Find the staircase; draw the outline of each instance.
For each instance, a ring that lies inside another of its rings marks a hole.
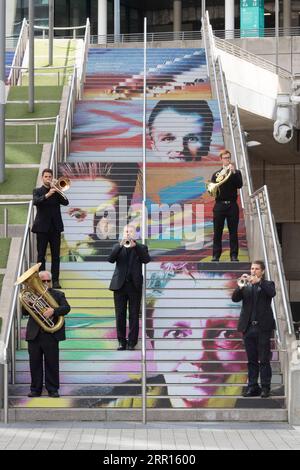
[[[223,144],[217,103],[211,100],[210,83],[206,75],[205,54],[203,49],[149,49],[147,63],[149,78],[148,86],[147,120],[159,100],[181,101],[183,110],[196,114],[200,100],[207,100],[214,119],[212,139],[208,154],[189,162],[173,159],[155,160],[150,135],[147,141],[147,205],[150,236],[148,240],[152,261],[147,267],[147,322],[147,396],[148,418],[155,420],[235,420],[286,421],[287,414],[279,354],[274,340],[272,356],[273,381],[271,398],[241,398],[247,379],[246,357],[240,334],[235,331],[241,305],[231,303],[231,294],[240,275],[250,270],[243,213],[241,209],[239,232],[240,246],[239,263],[229,263],[228,232],[224,236],[224,249],[221,263],[211,263],[212,237],[212,201],[205,191],[205,182],[219,167],[218,153]],[[61,398],[27,398],[30,382],[27,346],[24,340],[17,354],[16,384],[10,386],[10,407],[14,408],[17,419],[32,419],[34,410],[38,419],[72,419],[141,420],[142,393],[141,380],[141,344],[133,351],[117,351],[113,297],[108,288],[114,266],[106,262],[106,258],[127,219],[125,209],[131,208],[129,219],[140,230],[139,214],[142,197],[142,127],[141,74],[143,66],[143,51],[139,49],[90,49],[84,100],[77,104],[70,155],[66,164],[60,166],[60,173],[73,180],[68,194],[70,206],[62,208],[65,227],[61,256],[61,284],[73,310],[66,318],[67,341],[60,343]],[[192,217],[184,227],[186,239],[182,239],[177,223],[185,213],[165,211],[161,219],[156,204],[176,205],[180,209],[186,204],[191,210]],[[179,131],[185,133],[189,125],[182,119]],[[26,319],[21,325],[24,339]],[[104,238],[107,227],[110,238]],[[118,228],[114,234],[114,220]]]

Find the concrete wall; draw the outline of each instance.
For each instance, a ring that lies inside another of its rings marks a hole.
[[[278,64],[283,67],[294,73],[300,73],[300,36],[293,36],[291,37],[283,37],[279,38],[278,43],[279,60]],[[264,58],[272,63],[276,63],[276,38],[270,37],[265,38],[248,38],[229,40],[231,42],[248,51]]]

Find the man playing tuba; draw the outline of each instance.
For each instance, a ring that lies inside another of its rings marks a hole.
[[[230,243],[230,255],[231,261],[238,261],[238,236],[239,208],[237,202],[237,190],[243,186],[242,176],[240,171],[236,170],[235,166],[231,161],[231,154],[229,150],[224,150],[219,154],[223,165],[222,169],[216,172],[212,175],[211,182],[215,184],[216,188],[215,193],[215,203],[213,211],[214,236],[213,243],[213,256],[212,261],[218,262],[222,252],[222,237],[225,220],[227,221]]]
[[[52,289],[51,273],[47,271],[40,271],[39,276],[45,291],[54,299],[54,303],[59,306],[53,308],[49,305],[46,309],[43,309],[42,314],[46,321],[48,320],[55,325],[59,322],[62,326],[57,331],[49,332],[41,327],[40,322],[35,321],[34,317],[30,316],[27,324],[26,335],[26,340],[28,343],[28,349],[30,365],[31,379],[31,390],[27,397],[38,397],[42,394],[44,369],[45,369],[45,386],[48,392],[48,396],[54,398],[59,397],[59,341],[66,340],[64,322],[60,321],[62,317],[70,312],[70,306],[67,301],[63,292]],[[32,310],[27,301],[26,309],[23,300],[22,314],[27,316],[30,311],[36,309],[32,306]]]

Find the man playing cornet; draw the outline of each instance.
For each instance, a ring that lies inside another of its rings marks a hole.
[[[115,244],[108,259],[110,263],[116,263],[116,267],[109,287],[114,293],[114,301],[116,317],[117,336],[119,344],[118,350],[124,350],[128,347],[129,350],[134,350],[138,340],[139,324],[139,316],[142,294],[143,277],[142,274],[142,263],[147,264],[150,260],[147,246],[136,242],[136,233],[134,225],[125,225],[123,233],[123,238],[119,243]],[[129,326],[128,341],[126,338],[126,323],[127,303],[129,308]]]
[[[265,270],[265,265],[263,261],[258,260],[253,262],[251,266],[251,276],[245,274],[238,279],[238,286],[232,294],[232,302],[238,302],[242,301],[242,307],[238,324],[238,331],[242,332],[245,347],[248,360],[248,386],[244,396],[249,397],[261,395],[262,398],[267,398],[270,394],[272,371],[270,363],[271,357],[271,339],[275,324],[274,318],[271,306],[272,299],[276,294],[274,282],[265,280],[264,276]],[[261,389],[258,384],[258,378],[260,374]]]

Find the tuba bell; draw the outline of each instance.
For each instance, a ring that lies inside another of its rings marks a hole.
[[[43,313],[49,308],[57,308],[59,305],[48,291],[48,287],[44,286],[40,278],[38,273],[41,263],[37,263],[17,279],[15,285],[23,284],[24,286],[19,295],[20,302],[25,309],[33,318],[43,330],[49,333],[54,333],[61,329],[64,323],[64,316],[59,316],[55,324],[51,318],[46,318]]]
[[[51,183],[51,187],[56,189],[56,193],[57,191],[64,199],[68,199],[67,198],[64,193],[66,191],[70,188],[71,184],[71,182],[69,178],[65,177],[61,177],[57,179],[53,179]]]
[[[223,168],[220,172],[216,174],[216,182],[206,182],[206,187],[207,191],[212,197],[216,197],[219,191],[219,187],[226,182],[231,175],[232,173],[230,166],[228,166]]]

